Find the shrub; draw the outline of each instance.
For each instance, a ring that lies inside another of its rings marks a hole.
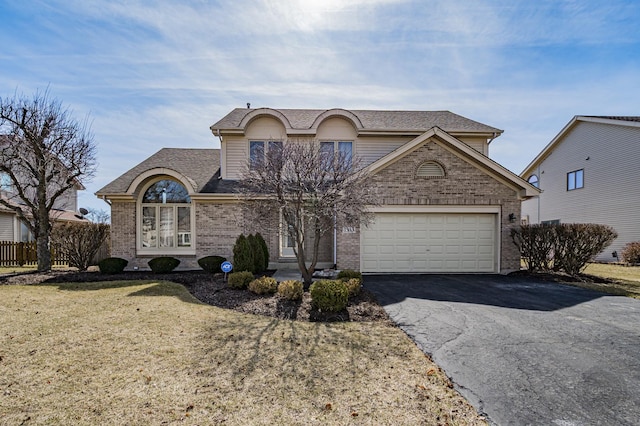
[[[256,237],[251,233],[247,238],[251,250],[253,261],[253,273],[260,273],[266,270],[265,264],[264,253],[260,244]]]
[[[264,270],[268,269],[269,261],[269,251],[266,242],[260,233],[256,233],[256,235],[255,236],[259,244],[262,249],[264,257]]]
[[[303,295],[303,284],[301,281],[293,280],[287,280],[281,282],[278,286],[277,291],[279,295],[289,300],[301,300]]]
[[[77,268],[81,271],[86,271],[99,249],[109,236],[110,232],[110,225],[104,224],[85,222],[63,222],[56,224],[53,228],[51,237],[53,241],[62,253],[69,261],[69,265]]]
[[[221,264],[227,260],[227,259],[221,256],[207,256],[198,260],[199,266],[204,270],[211,273],[217,273],[221,272]]]
[[[609,226],[596,224],[559,224],[555,225],[526,225],[511,231],[511,235],[514,242],[519,249],[522,257],[530,270],[535,271],[563,271],[570,275],[577,275],[592,258],[604,250],[617,237],[617,233]]]
[[[346,308],[348,301],[349,292],[344,282],[336,280],[321,280],[311,284],[310,291],[312,299],[312,306],[322,311],[338,312]]]
[[[640,263],[640,242],[629,242],[623,249],[621,254],[623,261],[627,263],[636,264]]]
[[[513,241],[518,248],[528,270],[533,271],[549,271],[552,267],[552,257],[555,238],[555,225],[545,224],[535,224],[531,225],[524,225],[519,228],[511,228],[511,237]]]
[[[241,289],[246,289],[250,282],[254,280],[254,274],[248,271],[242,271],[238,272],[230,273],[228,277],[228,286],[232,288]]]
[[[277,281],[271,277],[264,276],[253,280],[249,283],[248,287],[251,292],[258,294],[272,294],[276,292],[278,285]]]
[[[360,293],[362,280],[358,278],[352,278],[345,281],[344,282],[348,290],[349,297],[353,297],[358,295]]]
[[[360,272],[353,270],[349,269],[345,269],[345,270],[340,271],[337,276],[337,279],[346,280],[344,281],[354,278],[360,279],[362,282],[362,275]]]
[[[564,224],[556,226],[556,230],[557,236],[554,248],[554,269],[559,270],[563,270],[568,274],[574,276],[578,275],[592,259],[612,243],[617,238],[617,234],[610,226],[597,224]]]
[[[164,256],[166,257],[158,257],[151,259],[148,263],[149,266],[154,273],[168,273],[172,271],[180,264],[180,260],[172,257]]]
[[[239,272],[243,271],[247,271],[254,272],[254,265],[252,252],[251,247],[246,237],[242,233],[237,239],[233,248],[233,255],[234,269]]]
[[[128,264],[128,261],[124,259],[116,257],[110,257],[106,258],[99,262],[99,269],[102,274],[115,274],[123,272],[125,268]]]

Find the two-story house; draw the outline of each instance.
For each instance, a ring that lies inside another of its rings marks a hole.
[[[334,233],[321,241],[320,267],[354,268],[363,272],[426,273],[433,272],[502,273],[520,269],[520,256],[509,235],[510,229],[520,223],[520,202],[539,193],[535,187],[489,158],[489,145],[503,131],[447,111],[310,110],[301,109],[237,108],[211,126],[212,134],[220,140],[220,149],[162,149],[95,193],[111,204],[112,255],[129,259],[129,267],[145,268],[149,258],[168,254],[181,259],[183,268],[197,268],[197,259],[209,255],[220,255],[231,258],[233,244],[240,233],[261,232],[269,246],[271,267],[280,267],[292,261],[293,253],[291,243],[279,220],[279,212],[262,212],[273,218],[273,226],[262,228],[246,216],[236,185],[250,161],[282,141],[316,142],[322,150],[338,150],[359,159],[371,176],[371,184],[379,196],[380,204],[372,209],[374,221],[363,229],[336,225]]]
[[[627,243],[640,240],[640,187],[638,183],[640,152],[640,117],[634,116],[623,117],[601,116],[575,116],[523,171],[520,176],[542,190],[541,196],[522,202],[522,216],[524,221],[534,224],[541,223],[595,223],[609,225],[617,231],[619,237],[596,259],[602,261],[617,261],[622,250]]]

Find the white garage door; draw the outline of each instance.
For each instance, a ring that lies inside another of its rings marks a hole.
[[[376,213],[374,222],[361,230],[361,271],[366,272],[403,272],[407,273],[430,272],[497,272],[497,252],[496,231],[497,215],[485,213],[474,214],[434,213]]]

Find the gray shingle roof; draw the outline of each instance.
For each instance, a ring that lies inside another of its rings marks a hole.
[[[194,149],[172,148],[163,148],[98,191],[97,194],[118,194],[125,193],[135,178],[145,171],[156,168],[165,168],[173,170],[193,180],[196,184],[197,192],[212,192],[211,190],[217,188],[217,182],[211,182],[218,180],[220,165],[220,149]],[[210,191],[205,191],[208,187]]]
[[[477,132],[502,133],[502,130],[483,124],[448,111],[395,111],[373,110],[343,110],[353,114],[361,121],[364,130],[395,131],[425,131],[436,126],[447,132]],[[315,121],[319,116],[329,110],[311,109],[271,109],[284,115],[291,125],[292,129],[302,130],[312,128]],[[260,109],[244,108],[236,108],[220,120],[211,126],[212,130],[242,130],[241,123],[245,116]]]

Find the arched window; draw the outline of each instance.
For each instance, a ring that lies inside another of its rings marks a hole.
[[[539,180],[537,175],[533,174],[528,178],[528,182],[532,185],[537,188],[539,188]]]
[[[419,166],[416,171],[416,177],[440,178],[445,177],[445,171],[443,167],[438,163],[434,161],[426,161]]]
[[[173,249],[184,250],[192,247],[193,224],[191,202],[187,189],[180,183],[172,179],[163,179],[155,182],[148,187],[141,198],[141,250],[150,252],[159,251],[169,251]]]

